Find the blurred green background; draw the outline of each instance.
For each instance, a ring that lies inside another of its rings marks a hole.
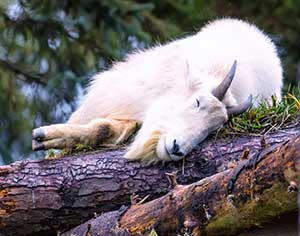
[[[226,16],[235,17],[254,23],[266,32],[272,38],[279,48],[285,71],[286,85],[295,86],[300,76],[300,0],[275,0],[255,1],[241,0],[237,1],[195,0],[89,0],[0,0],[0,165],[29,157],[35,158],[44,154],[31,152],[31,130],[35,127],[52,123],[64,122],[75,108],[84,93],[84,88],[88,83],[90,77],[98,71],[108,69],[113,61],[122,59],[125,54],[137,48],[145,48],[158,42],[163,42],[195,32],[210,20]]]

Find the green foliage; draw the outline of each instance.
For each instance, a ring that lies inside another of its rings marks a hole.
[[[272,97],[273,104],[270,106],[264,102],[260,104],[257,108],[251,109],[240,115],[232,118],[224,128],[225,134],[231,133],[258,134],[262,134],[285,127],[297,124],[300,122],[300,90],[296,88],[293,92],[289,93],[283,97],[281,101],[276,101],[276,97]]]
[[[300,6],[297,0],[276,1],[272,0],[250,2],[245,0],[234,1],[198,0],[154,0],[150,1],[126,0],[76,0],[63,0],[59,1],[43,0],[1,0],[0,5],[0,110],[0,164],[2,159],[6,163],[23,158],[30,153],[31,139],[31,130],[37,126],[65,121],[69,115],[71,111],[75,109],[77,101],[83,92],[82,88],[86,86],[91,75],[110,67],[112,61],[124,59],[125,54],[137,48],[144,48],[154,44],[158,41],[163,42],[195,31],[208,21],[218,17],[227,16],[237,17],[248,20],[256,24],[270,34],[279,46],[286,73],[286,84],[295,85],[299,70],[300,47],[298,33],[300,29]]]
[[[150,236],[158,236],[158,235],[155,230],[156,229],[152,229],[149,235]]]
[[[50,149],[47,151],[47,155],[46,153],[45,159],[55,159],[56,156],[55,151],[54,149]]]

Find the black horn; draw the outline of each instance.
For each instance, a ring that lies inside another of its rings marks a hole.
[[[245,101],[241,104],[233,107],[227,108],[227,112],[228,116],[232,116],[237,115],[244,113],[247,109],[251,107],[253,98],[251,94],[247,99],[246,101]]]
[[[213,90],[212,93],[218,100],[222,101],[226,93],[229,88],[234,77],[236,71],[237,61],[235,60],[228,74],[227,74],[225,78],[218,87]]]

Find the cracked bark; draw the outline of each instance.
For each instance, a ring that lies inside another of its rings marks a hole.
[[[296,138],[278,145],[265,149],[253,163],[252,159],[242,161],[236,168],[226,170],[189,185],[178,185],[170,192],[164,196],[149,202],[139,205],[132,205],[127,209],[106,213],[79,226],[63,234],[63,236],[78,236],[85,235],[88,226],[90,235],[107,236],[148,236],[153,228],[160,235],[168,236],[177,235],[210,236],[235,235],[256,225],[260,225],[281,214],[297,211],[297,192],[295,186],[299,182],[300,134]],[[244,167],[235,181],[234,187],[229,195],[228,191],[228,184],[235,175],[236,169],[240,169],[240,165]]]
[[[53,235],[59,230],[67,229],[83,222],[90,218],[96,213],[108,212],[119,209],[123,205],[129,205],[131,195],[135,193],[142,198],[150,194],[149,201],[169,192],[169,184],[165,174],[177,171],[177,179],[179,184],[189,184],[227,169],[233,162],[238,162],[242,152],[248,148],[251,157],[265,148],[261,136],[233,136],[219,139],[210,138],[199,146],[186,158],[183,169],[183,162],[144,166],[137,162],[128,162],[122,158],[125,150],[116,150],[92,153],[80,154],[56,160],[28,161],[20,161],[7,166],[0,167],[0,235]],[[270,133],[264,137],[266,142],[270,146],[292,139],[300,130],[300,126]]]

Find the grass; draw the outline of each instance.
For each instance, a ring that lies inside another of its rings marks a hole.
[[[250,109],[244,113],[236,117],[232,117],[226,125],[219,132],[227,134],[233,133],[240,134],[265,134],[271,131],[279,129],[285,127],[295,125],[300,123],[300,87],[284,95],[281,101],[277,101],[273,95],[272,98],[272,104],[268,105],[266,102],[262,102],[257,108]]]

